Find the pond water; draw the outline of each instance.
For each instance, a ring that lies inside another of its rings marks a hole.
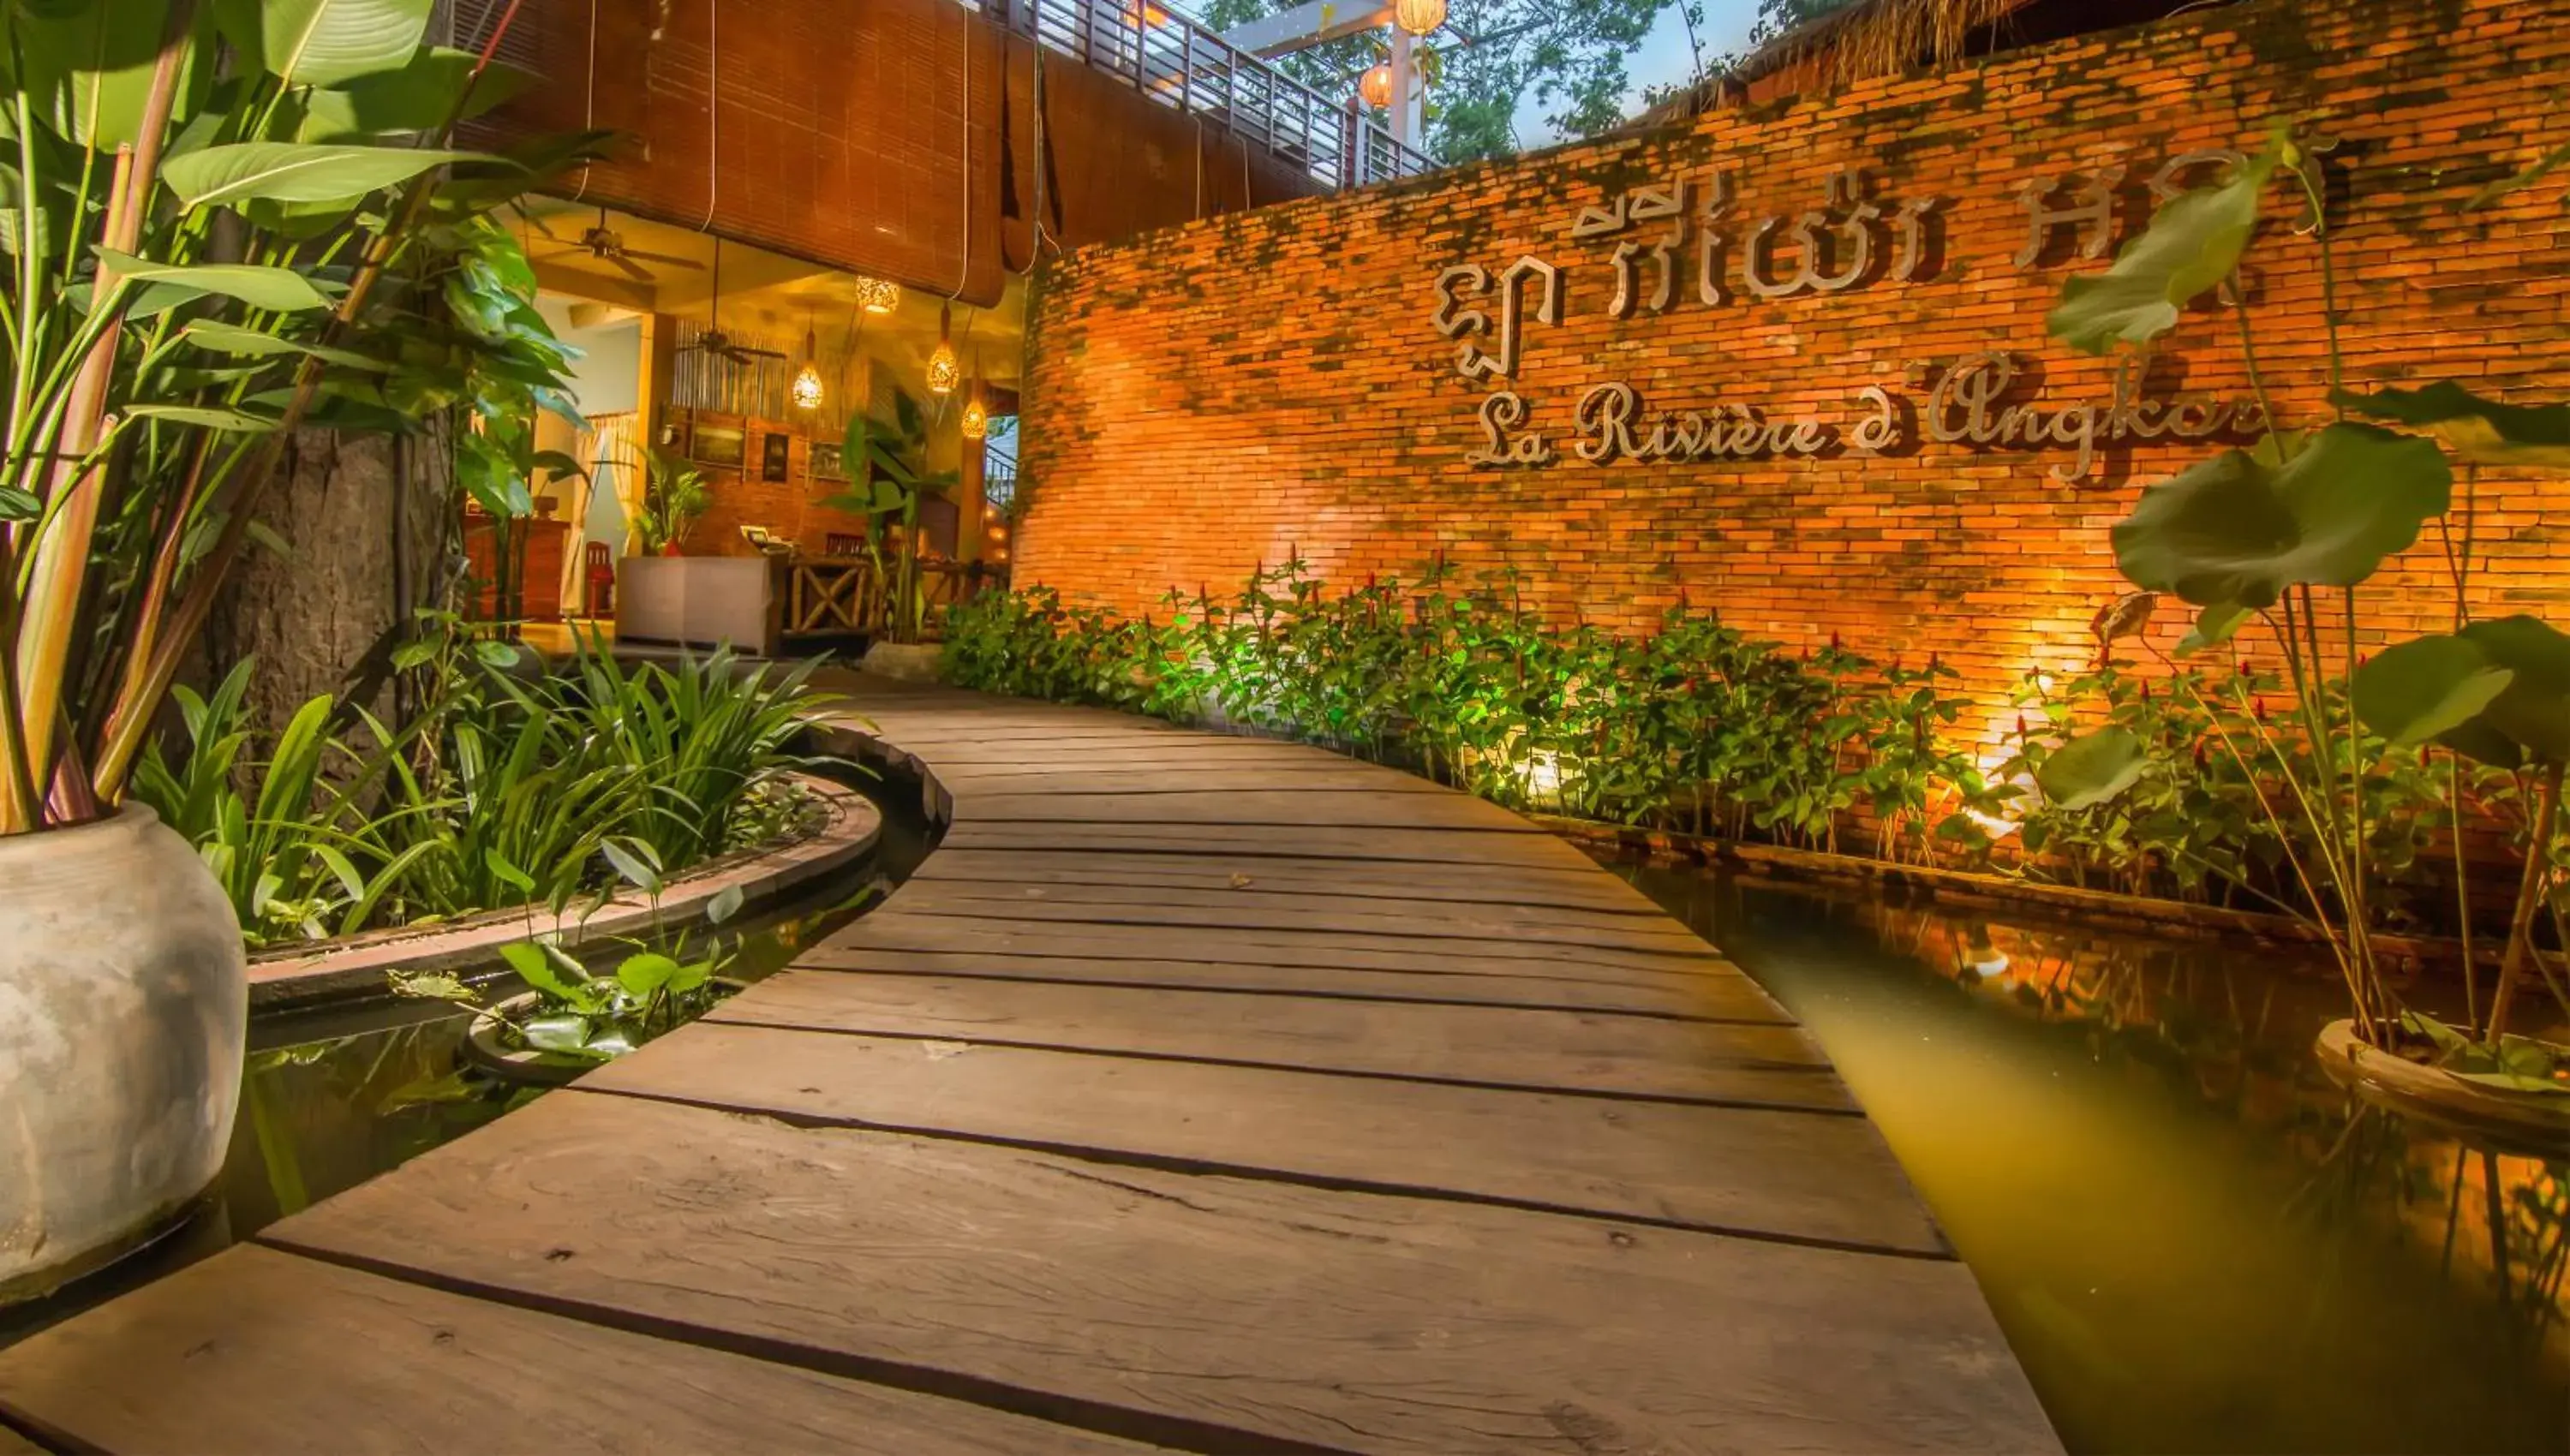
[[[2488,1154],[2353,1101],[2329,1082],[2309,1052],[2318,1027],[2345,1012],[2329,966],[2280,951],[2094,932],[2036,916],[1976,914],[1678,869],[1628,866],[1622,873],[1716,943],[1790,1007],[1821,1039],[1972,1270],[2064,1440],[2073,1451],[2570,1451],[2570,1336],[2564,1336],[2564,1263],[2570,1252],[2570,1164]],[[2440,1010],[2441,987],[2411,986],[2411,1002]]]
[[[387,997],[253,1017],[240,1108],[223,1172],[194,1216],[153,1248],[39,1300],[0,1307],[0,1346],[218,1251],[313,1203],[379,1175],[540,1095],[461,1069],[457,1054],[471,1015],[449,1002]],[[722,926],[723,939],[739,941],[723,975],[753,981],[783,967],[798,949],[837,928],[906,878],[927,853],[934,834],[918,807],[915,785],[850,776],[846,779],[883,811],[883,836],[866,860],[817,884],[792,904]],[[523,987],[497,964],[472,979],[489,1002]],[[705,928],[700,922],[689,928],[701,943]]]

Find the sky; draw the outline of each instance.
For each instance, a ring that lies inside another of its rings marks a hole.
[[[1694,59],[1678,8],[1673,4],[1663,9],[1649,34],[1627,65],[1631,83],[1622,110],[1627,117],[1640,111],[1643,88],[1681,83],[1691,75]],[[1698,40],[1708,61],[1744,49],[1757,9],[1756,0],[1705,0],[1706,16]],[[1529,98],[1519,109],[1515,123],[1521,144],[1529,149],[1564,140],[1544,126],[1540,107]]]

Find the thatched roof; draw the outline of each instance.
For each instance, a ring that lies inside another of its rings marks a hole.
[[[1789,70],[1806,70],[1805,84],[1829,87],[1925,65],[1937,66],[1962,58],[1977,38],[1987,50],[1986,35],[2041,0],[1857,0],[1774,39],[1721,76],[1710,77],[1640,118],[1645,125],[1674,121],[1703,112],[1761,80]]]

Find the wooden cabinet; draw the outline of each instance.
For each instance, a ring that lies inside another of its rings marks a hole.
[[[525,620],[556,621],[564,617],[561,593],[563,567],[569,537],[569,523],[554,519],[537,518],[515,523],[511,533],[517,549],[516,576],[520,592],[519,616]],[[495,519],[484,514],[467,514],[463,533],[471,573],[477,592],[477,613],[486,620],[498,616]]]

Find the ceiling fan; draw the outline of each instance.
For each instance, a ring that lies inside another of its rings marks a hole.
[[[682,256],[629,248],[620,232],[610,226],[608,209],[601,207],[598,222],[583,230],[574,244],[534,259],[544,261],[584,254],[613,265],[639,281],[651,281],[654,275],[642,264],[648,263],[691,269],[703,268],[704,264]],[[560,239],[538,219],[530,216],[530,221],[549,238]]]
[[[725,359],[737,364],[749,364],[758,359],[786,359],[788,355],[778,350],[747,346],[737,342],[719,329],[720,269],[720,239],[716,236],[714,243],[708,322],[693,338],[678,346],[676,353],[698,352]]]

